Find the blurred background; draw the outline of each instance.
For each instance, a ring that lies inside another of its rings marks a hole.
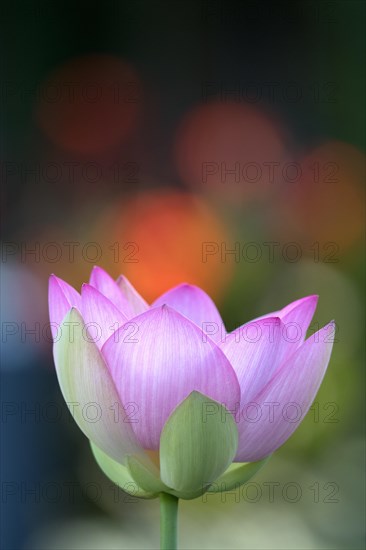
[[[116,277],[123,272],[148,301],[182,280],[200,285],[216,300],[228,330],[307,294],[321,295],[312,331],[334,318],[338,325],[331,364],[315,402],[301,426],[254,480],[237,493],[181,503],[180,548],[291,549],[355,549],[364,547],[364,288],[364,257],[365,109],[364,1],[191,1],[117,0],[4,2],[1,11],[8,60],[1,70],[1,98],[2,256],[1,260],[2,546],[5,550],[158,548],[158,502],[137,500],[114,488],[93,463],[88,443],[73,422],[60,395],[53,364],[47,309],[47,280],[52,272],[79,288],[96,263]]]

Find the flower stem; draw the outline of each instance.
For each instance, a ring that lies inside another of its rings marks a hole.
[[[177,550],[177,524],[178,502],[178,498],[168,493],[160,493],[160,550]]]

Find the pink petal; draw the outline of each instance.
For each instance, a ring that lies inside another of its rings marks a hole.
[[[282,355],[281,360],[284,361],[295,351],[296,351],[305,340],[307,331],[309,327],[317,305],[318,299],[318,295],[311,295],[304,298],[299,299],[289,304],[279,311],[273,312],[255,319],[257,321],[271,317],[279,317],[284,324],[282,334],[284,341],[287,345],[282,347]]]
[[[141,445],[146,449],[158,449],[161,431],[167,419],[176,406],[180,403],[193,391],[198,391],[225,405],[230,410],[235,410],[239,405],[240,388],[234,371],[224,354],[211,339],[204,340],[200,329],[192,322],[168,306],[151,309],[131,321],[135,326],[135,332],[127,334],[123,327],[104,344],[102,351],[122,400],[126,406],[130,404],[138,409],[139,422],[132,426]]]
[[[279,317],[281,320],[296,308],[299,311],[303,317],[303,321],[302,322],[303,326],[306,326],[305,335],[315,311],[317,305],[318,299],[318,295],[309,295],[309,296],[299,299],[289,304],[280,310],[272,312],[254,319],[256,321],[269,317]]]
[[[74,288],[64,281],[52,274],[49,279],[49,313],[52,333],[54,340],[58,335],[60,326],[67,312],[73,307],[81,309],[81,298],[79,293]]]
[[[283,325],[278,317],[269,318],[271,317],[245,324],[226,336],[225,342],[221,343],[220,347],[228,358],[236,373],[241,389],[241,401],[247,402],[252,400],[269,381],[281,364],[281,356],[283,356],[283,348],[287,348],[286,342],[282,339],[282,333]]]
[[[104,343],[114,332],[128,321],[127,317],[109,300],[95,288],[85,283],[82,287],[82,295],[81,293],[82,302],[81,309],[83,318],[90,334],[100,350]]]
[[[284,325],[283,336],[288,345],[284,349],[284,355],[282,359],[285,360],[295,351],[300,347],[305,340],[307,331],[314,315],[318,301],[318,296],[312,295],[296,301],[284,308],[280,313],[280,317]]]
[[[285,442],[296,429],[306,414],[316,395],[328,365],[332,348],[332,333],[334,329],[334,323],[333,321],[308,339],[287,361],[277,372],[267,385],[253,400],[251,405],[247,407],[248,403],[241,403],[241,417],[238,425],[239,437],[239,443],[238,452],[235,460],[239,462],[249,462],[259,460],[273,452]]]
[[[125,276],[121,275],[117,280],[116,283],[119,288],[128,301],[130,305],[131,310],[134,317],[148,310],[149,306],[145,300],[144,300]]]
[[[204,333],[209,335],[214,341],[218,342],[225,338],[226,332],[222,319],[212,299],[201,289],[196,286],[184,283],[168,291],[162,295],[153,303],[151,307],[157,307],[165,304],[171,307],[192,321],[203,330]]]
[[[95,266],[92,271],[90,278],[89,284],[94,287],[113,303],[127,318],[131,318],[133,315],[131,307],[127,299],[123,294],[117,284],[107,272],[98,266]]]

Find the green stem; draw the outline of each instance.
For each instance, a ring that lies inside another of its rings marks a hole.
[[[177,524],[178,502],[178,498],[168,493],[160,493],[160,550],[177,550]]]

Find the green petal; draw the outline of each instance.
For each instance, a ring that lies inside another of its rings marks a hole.
[[[152,493],[167,492],[170,490],[160,479],[160,474],[158,468],[152,468],[151,465],[144,464],[134,456],[129,456],[127,459],[127,466],[132,477],[139,485],[143,489]]]
[[[230,490],[244,484],[260,470],[269,459],[271,455],[260,461],[249,463],[235,463],[231,464],[224,474],[217,478],[213,484],[208,488],[208,492],[221,492]]]
[[[172,413],[168,419],[162,431],[160,442],[160,458],[161,478],[164,483],[176,491],[191,493],[199,492],[216,479],[231,463],[236,453],[238,442],[237,428],[233,417],[223,406],[198,392],[192,392]],[[210,409],[210,414],[204,414]]]
[[[92,451],[96,461],[106,476],[121,489],[130,495],[147,499],[156,498],[158,495],[152,492],[147,491],[142,488],[131,475],[128,468],[119,463],[114,460],[95,445],[94,443],[90,442]]]
[[[197,498],[203,495],[207,490],[208,485],[206,485],[197,490],[191,491],[176,491],[172,489],[167,489],[169,490],[165,491],[181,499],[186,500],[192,500]]]
[[[143,449],[139,446],[130,424],[116,419],[116,410],[119,415],[123,408],[118,393],[101,353],[90,337],[83,319],[78,311],[73,308],[67,314],[61,326],[61,337],[55,344],[54,351],[56,368],[59,384],[65,400],[69,406],[74,419],[85,435],[107,454],[119,462],[124,463],[128,455],[138,455],[145,456]]]

